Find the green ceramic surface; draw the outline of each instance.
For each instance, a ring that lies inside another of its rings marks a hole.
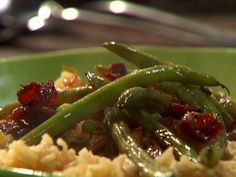
[[[72,66],[78,69],[79,73],[83,76],[85,72],[94,70],[94,66],[97,64],[109,64],[116,61],[123,61],[122,59],[109,52],[102,48],[89,48],[87,49],[83,49],[37,54],[4,59],[0,60],[0,105],[2,105],[16,100],[16,93],[22,83],[23,84],[32,81],[42,82],[49,80],[53,80],[58,77],[63,66]],[[197,71],[210,74],[216,77],[220,81],[226,85],[230,90],[232,99],[236,99],[236,81],[235,77],[236,57],[236,49],[200,48],[162,48],[154,46],[139,47],[138,48],[159,57],[160,59],[172,61],[178,64],[182,64],[188,66]],[[132,65],[128,66],[132,68]]]

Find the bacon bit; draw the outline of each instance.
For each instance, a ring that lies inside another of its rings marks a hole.
[[[180,130],[181,131],[188,136],[196,139],[206,144],[210,142],[211,140],[216,139],[223,129],[223,125],[217,121],[215,117],[207,113],[187,112],[184,116],[184,117],[180,122],[179,126]]]
[[[97,121],[101,121],[104,120],[104,110],[100,110],[102,111],[99,111],[90,116],[89,115],[89,119]]]
[[[175,102],[172,102],[169,107],[169,111],[172,115],[177,116],[183,116],[188,112],[192,112],[192,111],[196,112],[200,111],[198,109],[191,106],[187,104],[183,104]]]
[[[158,156],[162,155],[162,151],[159,146],[155,145],[150,146],[147,150],[147,152],[151,157],[156,158]]]
[[[117,79],[127,74],[127,70],[125,65],[122,63],[115,63],[107,67],[105,66],[100,65],[96,66],[97,73],[98,71],[101,75],[102,76],[112,81]]]
[[[76,88],[84,86],[84,84],[82,80],[78,74],[75,70],[76,69],[70,68],[64,68],[63,72],[61,72],[61,74],[59,78],[55,81],[55,87],[58,89],[63,90],[71,88]]]
[[[91,136],[90,140],[89,141],[89,149],[94,153],[96,153],[104,147],[108,139],[108,136],[104,133],[98,132],[94,132]]]
[[[5,121],[0,124],[0,130],[7,134],[8,133],[12,134],[15,138],[19,138],[32,129],[56,113],[56,106],[57,92],[54,86],[53,81],[47,81],[49,82],[40,84],[33,82],[26,85],[21,88],[17,93],[18,99],[21,104],[21,106],[15,109],[9,117],[9,119]]]
[[[232,122],[227,128],[227,139],[231,141],[236,141],[236,121]]]
[[[144,141],[144,135],[145,137],[143,129],[140,127],[132,129],[131,130],[131,136],[136,140],[138,144],[143,145]]]

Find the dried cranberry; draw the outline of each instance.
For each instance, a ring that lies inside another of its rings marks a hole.
[[[34,82],[33,82],[24,86],[19,90],[17,94],[19,102],[23,105],[38,105],[51,106],[55,106],[56,102],[57,94],[53,81],[49,81],[46,83],[39,84]]]
[[[112,65],[108,67],[102,66],[97,66],[97,70],[103,77],[107,78],[107,79],[112,81],[117,79],[127,74],[127,70],[125,65],[122,63],[116,63],[112,64]]]
[[[47,81],[49,82],[40,84],[33,82],[22,87],[17,93],[18,99],[21,104],[21,106],[15,109],[11,114],[8,119],[0,124],[0,130],[7,134],[9,133],[13,135],[15,138],[19,138],[32,129],[43,122],[56,113],[57,92],[52,81]]]
[[[38,102],[39,102],[39,97],[38,93],[40,88],[40,85],[34,82],[31,83],[24,86],[22,86],[22,88],[18,91],[17,95],[18,97],[18,101],[23,105],[27,105],[34,104]]]
[[[207,113],[187,112],[184,117],[180,122],[179,126],[180,130],[181,131],[188,136],[200,141],[203,143],[207,143],[214,139],[216,139],[223,129],[223,125],[216,120],[216,118],[208,113]]]
[[[99,111],[90,116],[89,115],[89,119],[97,121],[102,121],[104,118],[104,110],[100,110],[102,111]]]
[[[26,122],[24,120],[20,121],[11,120],[7,120],[3,122],[1,122],[0,126],[0,130],[6,134],[10,134],[15,138],[17,139],[21,137],[23,133],[24,134],[27,133],[29,130],[30,125]]]
[[[183,104],[175,102],[172,102],[169,107],[169,111],[172,115],[177,116],[182,116],[188,112],[194,111],[196,112],[200,111],[198,109],[191,106],[187,104]]]

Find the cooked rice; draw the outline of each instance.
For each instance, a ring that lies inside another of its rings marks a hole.
[[[23,141],[19,140],[14,142],[10,144],[8,150],[0,149],[0,167],[13,167],[24,168],[42,171],[51,172],[61,172],[67,176],[86,177],[126,177],[133,177],[137,176],[137,170],[133,164],[129,161],[125,155],[121,155],[113,160],[107,158],[94,155],[89,151],[85,148],[80,151],[77,156],[73,149],[69,149],[66,143],[61,139],[57,139],[57,145],[54,145],[51,137],[47,135],[44,135],[41,142],[37,145],[31,146],[27,146]]]
[[[62,139],[58,139],[55,146],[51,137],[47,135],[44,135],[41,142],[37,145],[32,146],[28,146],[22,141],[15,141],[9,145],[8,150],[4,149],[0,150],[0,167],[12,167],[25,168],[49,172],[61,173],[67,176],[80,177],[138,177],[138,171],[134,164],[128,159],[126,155],[120,155],[116,158],[112,160],[92,154],[93,153],[84,148],[77,155],[73,149],[69,149],[66,143]],[[181,157],[180,161],[176,161],[173,154],[172,148],[167,149],[162,156],[156,158],[160,163],[168,165],[171,169],[175,171],[178,177],[228,177],[236,177],[236,142],[229,142],[228,149],[230,156],[230,160],[222,160],[214,169],[210,169],[200,164],[189,161],[187,157]]]

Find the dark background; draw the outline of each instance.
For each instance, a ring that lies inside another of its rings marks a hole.
[[[5,41],[0,44],[0,57],[5,57],[38,52],[59,50],[83,47],[89,47],[100,46],[103,42],[113,40],[120,41],[126,43],[149,45],[172,46],[184,47],[189,46],[199,46],[174,40],[161,36],[155,36],[135,30],[128,30],[124,28],[120,28],[109,26],[97,25],[81,22],[79,29],[70,24],[72,28],[65,28],[62,26],[57,26],[62,30],[41,30],[36,33],[30,33],[26,30],[21,30],[15,37]],[[236,31],[236,0],[132,0],[130,1],[145,6],[157,7],[159,9],[186,17],[193,20],[205,23],[217,29],[234,32]],[[19,16],[21,7],[24,6],[24,9],[29,11],[33,8],[38,6],[43,0],[39,1],[35,0],[14,0],[14,6],[7,12],[15,16]],[[93,0],[85,1],[87,0],[56,0],[65,7],[70,7],[72,6],[82,8],[88,8],[87,3],[93,2]],[[0,30],[7,27],[0,23],[0,28]],[[16,20],[13,26],[17,26],[19,21]],[[0,22],[2,18],[2,14],[0,14]],[[52,25],[58,25],[57,23]]]

